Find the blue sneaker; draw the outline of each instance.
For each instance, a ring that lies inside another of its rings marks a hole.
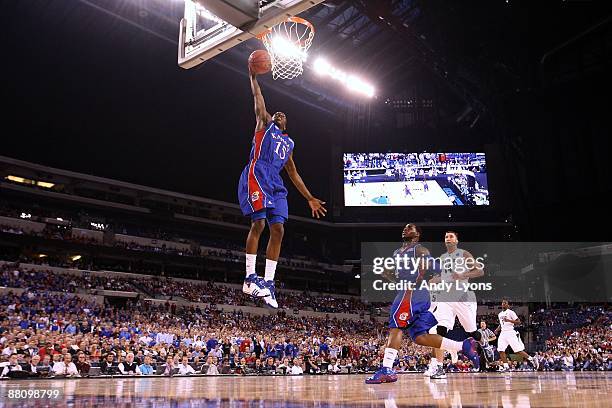
[[[274,281],[265,281],[265,285],[269,290],[270,291],[270,295],[265,297],[264,298],[265,303],[270,307],[276,309],[278,308],[278,304],[276,298]]]
[[[480,369],[480,360],[478,350],[478,342],[474,338],[470,337],[463,341],[462,351],[465,356],[473,363],[475,369]]]
[[[375,374],[365,380],[365,384],[376,384],[396,382],[398,378],[394,370],[386,367],[381,367]]]
[[[264,280],[256,274],[252,274],[245,278],[243,285],[243,293],[256,297],[261,297],[270,296],[270,290],[266,286]]]

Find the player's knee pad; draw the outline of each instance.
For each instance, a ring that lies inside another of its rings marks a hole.
[[[448,330],[446,327],[438,325],[437,328],[437,334],[444,337],[447,334]]]
[[[476,341],[480,342],[481,338],[482,337],[480,332],[477,329],[476,331],[468,333],[470,337],[473,337]]]

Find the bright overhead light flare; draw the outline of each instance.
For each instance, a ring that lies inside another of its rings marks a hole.
[[[328,76],[344,84],[349,90],[366,95],[371,98],[375,95],[375,88],[367,82],[356,76],[345,72],[332,66],[328,61],[323,58],[318,58],[314,64],[314,69],[317,74]]]

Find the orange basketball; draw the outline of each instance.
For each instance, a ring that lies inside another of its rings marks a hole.
[[[251,72],[257,75],[264,74],[270,72],[272,67],[270,57],[267,51],[263,50],[257,50],[250,54],[248,61]]]

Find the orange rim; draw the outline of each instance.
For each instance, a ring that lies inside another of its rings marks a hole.
[[[312,32],[314,35],[315,29],[315,27],[310,22],[303,18],[295,16],[293,16],[288,18],[283,22],[291,22],[306,25]],[[267,29],[263,32],[262,33],[257,35],[256,37],[261,40],[268,34],[272,31],[273,27]],[[282,21],[281,23],[278,24],[282,24]]]

